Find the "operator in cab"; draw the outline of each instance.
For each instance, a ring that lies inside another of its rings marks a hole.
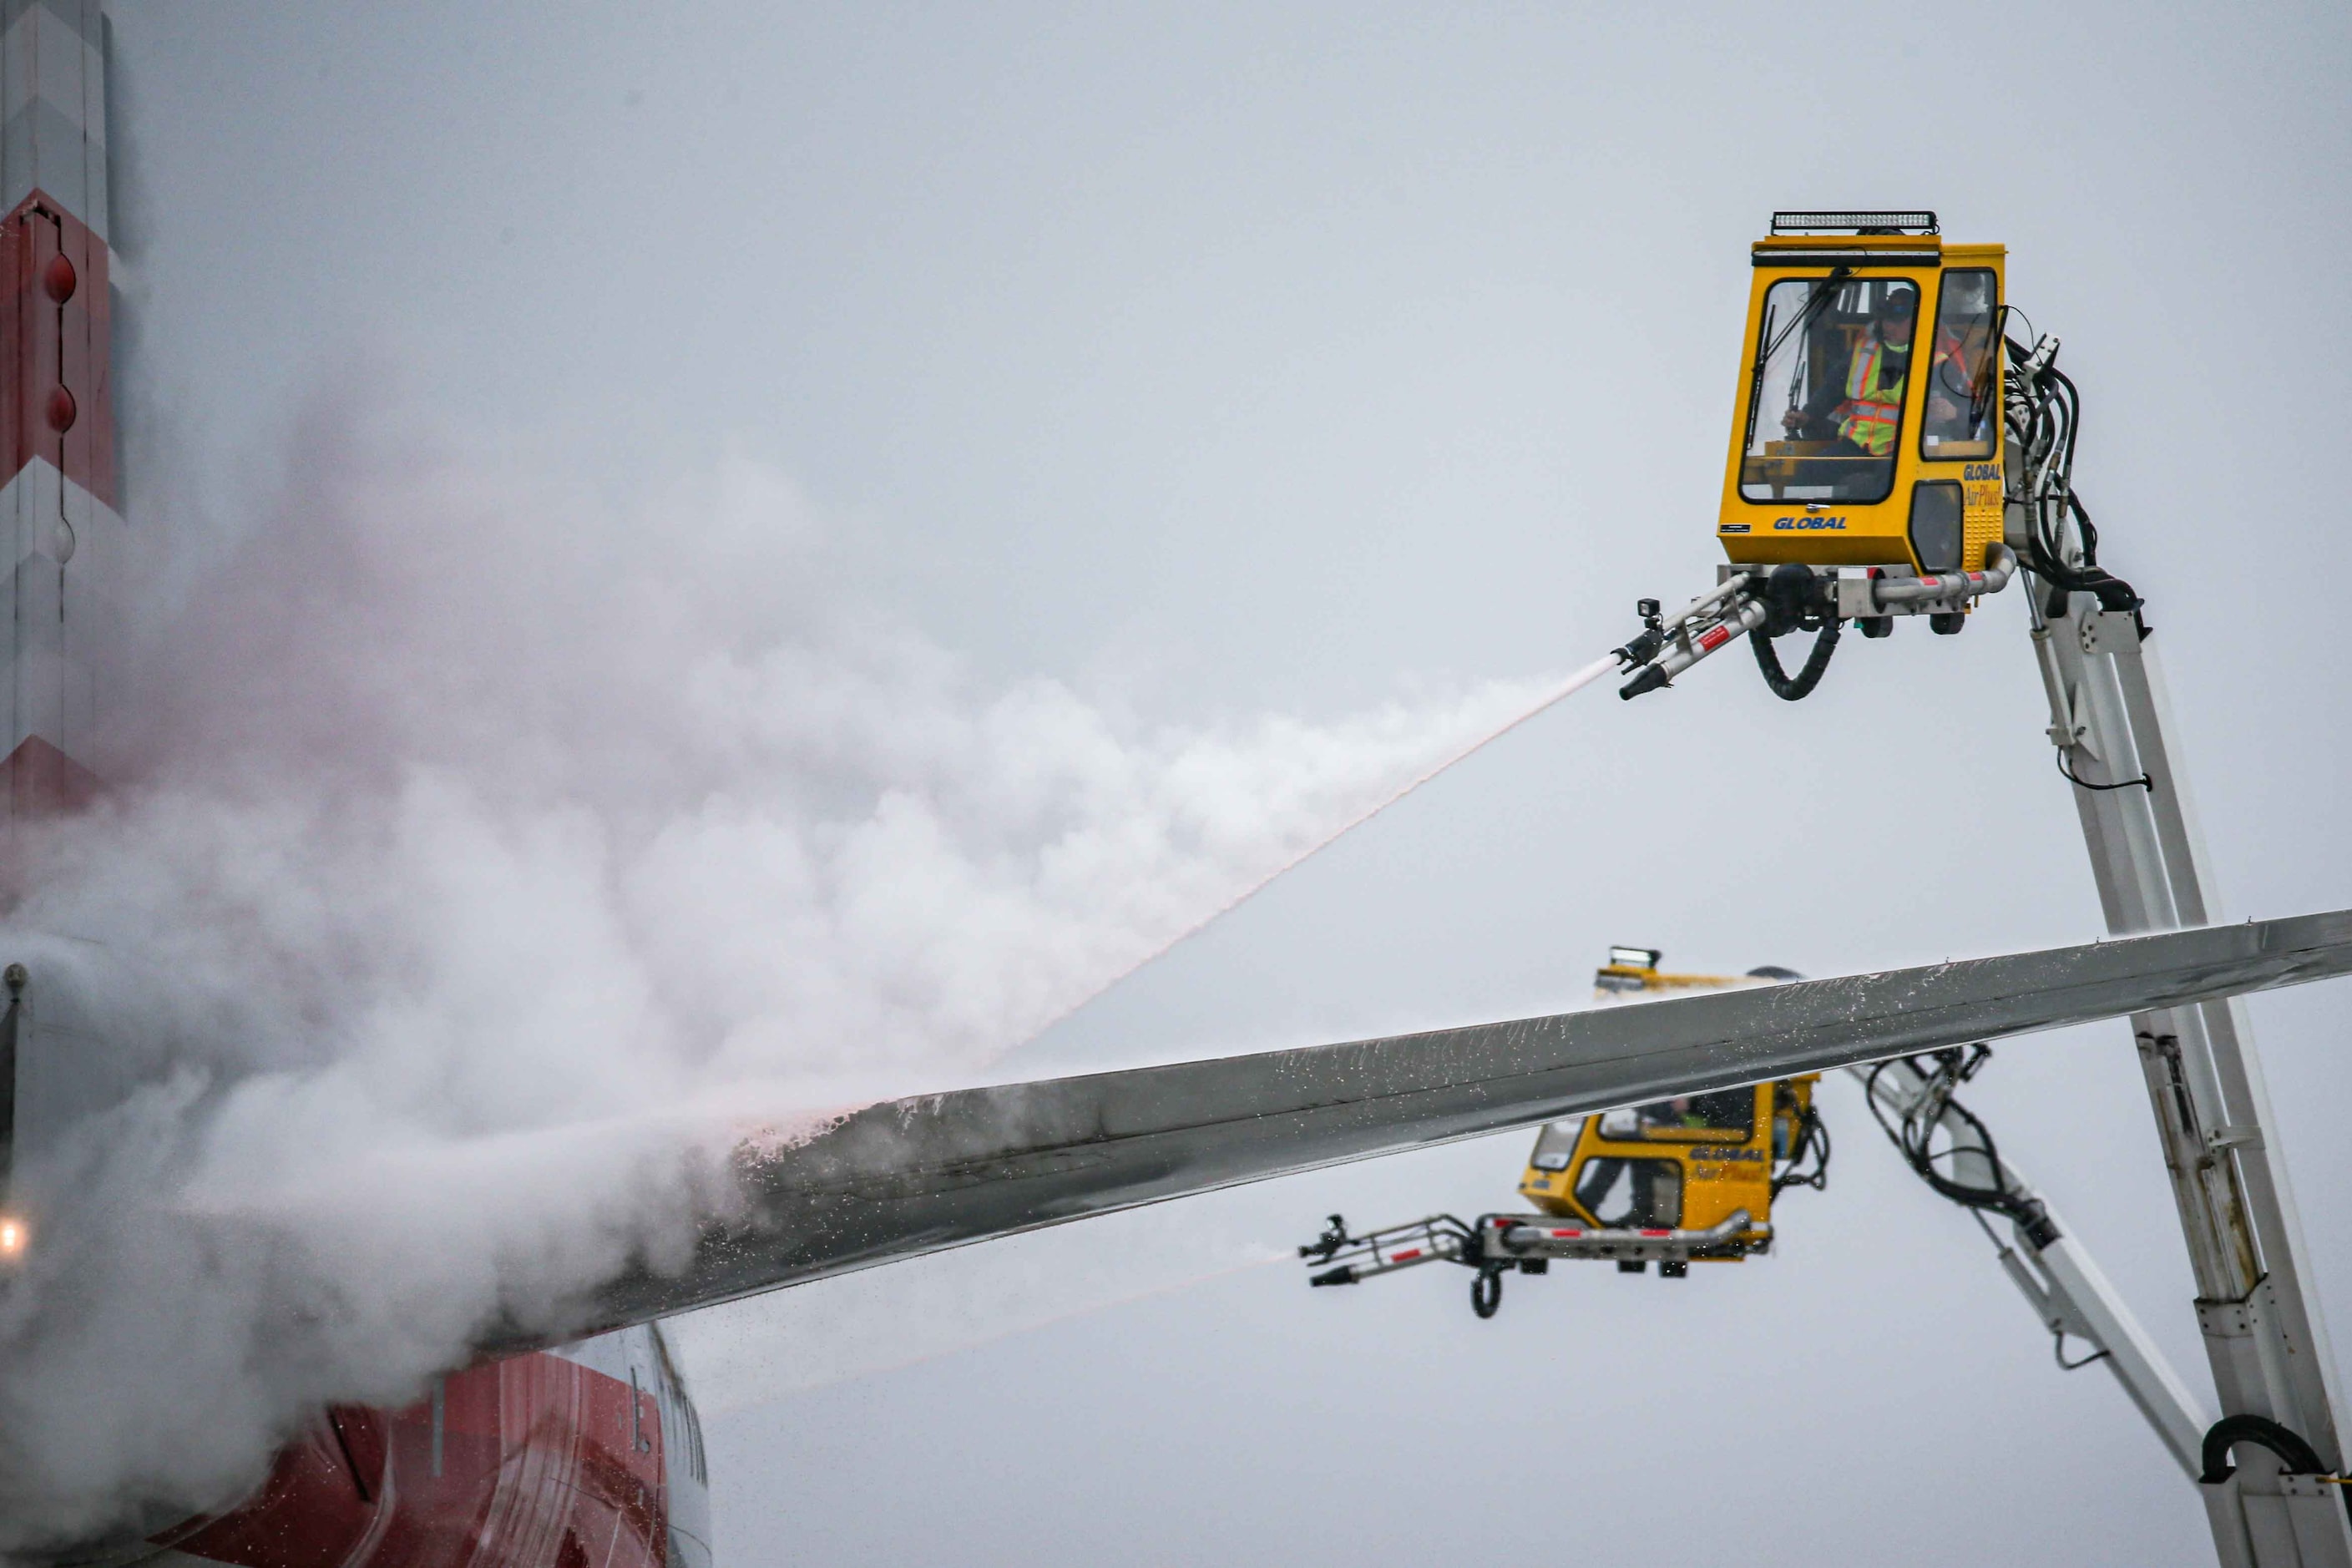
[[[1999,359],[1992,335],[1996,315],[1991,272],[1982,268],[1948,273],[1941,298],[1925,384],[1927,398],[1923,425],[1923,454],[1930,458],[1990,458],[1996,453],[1994,424],[1998,412]]]
[[[1824,456],[1885,458],[1892,453],[1899,426],[1911,359],[1918,292],[1908,283],[1896,281],[1885,289],[1866,326],[1853,339],[1843,378],[1822,377],[1803,405],[1790,408],[1783,416],[1783,428],[1794,438],[1836,442]]]

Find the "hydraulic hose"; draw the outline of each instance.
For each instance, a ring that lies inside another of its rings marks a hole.
[[[2061,1237],[2043,1203],[2029,1192],[2013,1188],[1991,1132],[1982,1120],[1958,1101],[1953,1093],[1991,1054],[1981,1044],[1965,1057],[1958,1048],[1937,1052],[1927,1058],[1895,1058],[1873,1068],[1866,1080],[1866,1100],[1873,1114],[1906,1162],[1935,1193],[1966,1208],[1999,1213],[2011,1220],[2038,1251]],[[1974,1137],[1974,1148],[1993,1175],[1990,1186],[1962,1182],[1937,1171],[1931,1140],[1940,1126],[1953,1142],[1947,1156],[1966,1147],[1959,1140],[1963,1129]],[[1920,1079],[1920,1086],[1906,1104],[1899,1094],[1881,1089],[1880,1078],[1899,1060]]]
[[[2205,1471],[2200,1479],[2205,1485],[2220,1485],[2234,1473],[2229,1452],[2239,1442],[2251,1442],[2269,1450],[2290,1474],[2318,1474],[2326,1468],[2309,1442],[2298,1434],[2268,1417],[2247,1413],[2222,1417],[2206,1433],[2200,1451]]]
[[[1769,689],[1783,700],[1795,701],[1803,699],[1816,688],[1827,668],[1841,635],[1841,623],[1832,617],[1823,622],[1808,658],[1793,679],[1787,675],[1771,640],[1759,630],[1750,634],[1749,641],[1758,665]]]
[[[2098,531],[2071,484],[2071,475],[2082,419],[2080,392],[2054,365],[2055,340],[2030,353],[2011,338],[2004,342],[2011,362],[2024,370],[2005,417],[2005,427],[2027,458],[2028,473],[2017,495],[2025,508],[2025,564],[2051,588],[2050,616],[2062,614],[2068,593],[2093,593],[2104,611],[2133,614],[2143,639],[2147,636],[2143,600],[2129,584],[2098,564]],[[2066,563],[2060,536],[2070,514],[2076,524],[2081,545],[2079,565]]]

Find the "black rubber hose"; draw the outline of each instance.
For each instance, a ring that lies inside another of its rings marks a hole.
[[[1881,1063],[1871,1070],[1864,1095],[1872,1113],[1908,1164],[1932,1190],[1966,1208],[2000,1213],[2016,1224],[2037,1252],[2060,1238],[2060,1234],[2041,1200],[2010,1190],[1994,1139],[1985,1122],[1951,1096],[1948,1083],[1933,1118],[1926,1117],[1916,1104],[1899,1127],[1890,1122],[1880,1103],[1876,1088],[1878,1078],[1892,1063]],[[1994,1173],[1994,1186],[1978,1188],[1946,1176],[1936,1170],[1930,1142],[1945,1112],[1958,1117],[1975,1135],[1980,1153]],[[1910,1058],[1913,1068],[1930,1080],[1937,1076],[1918,1067],[1918,1058]]]
[[[2057,516],[2036,515],[2026,564],[2053,587],[2050,615],[2063,614],[2065,594],[2077,591],[2093,593],[2105,611],[2133,614],[2143,640],[2148,634],[2142,599],[2128,583],[2098,566],[2099,532],[2070,483],[2082,416],[2079,389],[2052,364],[2042,373],[2048,388],[2035,406],[2036,423],[2048,419],[2057,448],[2055,470],[2064,487],[2057,501]],[[2070,568],[2063,563],[2055,532],[2070,511],[2079,526],[2083,545],[2081,568]],[[2021,444],[2031,450],[2039,429],[2022,433]],[[2013,359],[2023,355],[2012,339],[2008,345]]]
[[[1474,1278],[1471,1287],[1471,1300],[1475,1314],[1482,1320],[1493,1318],[1499,1310],[1502,1295],[1502,1277],[1499,1270],[1482,1268]]]
[[[2219,1485],[2235,1472],[2230,1461],[2230,1450],[2237,1442],[2252,1442],[2273,1452],[2288,1473],[2316,1474],[2325,1468],[2316,1453],[2304,1437],[2273,1420],[2256,1415],[2242,1414],[2223,1417],[2207,1431],[2202,1443],[2203,1485]]]
[[[1759,667],[1769,689],[1782,700],[1796,702],[1814,690],[1825,672],[1839,639],[1841,624],[1834,618],[1825,621],[1803,666],[1793,679],[1787,675],[1769,639],[1759,630],[1750,634],[1749,641]]]
[[[1790,1155],[1781,1173],[1771,1177],[1770,1187],[1772,1197],[1798,1185],[1825,1191],[1827,1172],[1832,1154],[1832,1142],[1827,1128],[1817,1110],[1808,1106],[1801,1114]],[[1808,1154],[1818,1156],[1811,1173],[1800,1170]]]

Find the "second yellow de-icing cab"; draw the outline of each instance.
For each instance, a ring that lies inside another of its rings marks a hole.
[[[1685,1271],[1688,1261],[1734,1260],[1769,1247],[1771,1206],[1794,1157],[1820,1134],[1811,1106],[1814,1079],[1809,1078],[1669,1100],[1548,1126],[1539,1138],[1518,1189],[1538,1211],[1592,1226],[1593,1256],[1617,1256],[1621,1270],[1639,1272],[1650,1255],[1637,1247],[1618,1254],[1599,1232],[1633,1231],[1643,1239],[1675,1232],[1690,1238],[1684,1256],[1659,1256],[1660,1271],[1671,1278]]]
[[[1812,1104],[1817,1074],[1673,1099],[1547,1125],[1539,1133],[1518,1189],[1537,1213],[1483,1215],[1472,1225],[1444,1214],[1355,1237],[1336,1214],[1323,1236],[1299,1251],[1318,1270],[1309,1280],[1316,1285],[1346,1285],[1426,1262],[1447,1261],[1473,1268],[1472,1303],[1482,1318],[1498,1309],[1504,1272],[1545,1273],[1553,1259],[1612,1260],[1622,1273],[1643,1273],[1654,1262],[1662,1278],[1684,1278],[1693,1261],[1735,1261],[1769,1249],[1774,1199],[1790,1186],[1822,1187],[1825,1181],[1830,1142]],[[1740,976],[1663,973],[1655,950],[1618,947],[1595,978],[1604,1000],[1664,991],[1716,989],[1794,978],[1786,971],[1766,969]]]

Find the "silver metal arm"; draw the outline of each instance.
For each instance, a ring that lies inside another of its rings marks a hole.
[[[2215,1417],[2189,1391],[2056,1210],[1990,1146],[1973,1122],[1957,1113],[1931,1079],[1907,1060],[1894,1060],[1876,1068],[1849,1068],[1886,1116],[1901,1123],[1916,1115],[1929,1118],[1943,1136],[1948,1178],[1967,1187],[2013,1194],[2021,1207],[2041,1216],[2034,1225],[2003,1215],[2012,1241],[2005,1242],[1981,1210],[1975,1212],[1996,1246],[2000,1265],[2058,1342],[2062,1366],[2079,1367],[2095,1359],[2103,1362],[2191,1480],[2202,1475],[2201,1444]],[[2063,1342],[2071,1338],[2089,1347],[2085,1360],[2063,1361]]]
[[[2334,1357],[2305,1284],[2300,1228],[2284,1172],[2273,1162],[2264,1136],[2270,1115],[2261,1067],[2240,1005],[2226,1002],[2137,1012],[2131,1020],[2198,1289],[2196,1307],[2221,1414],[2274,1423],[2310,1446],[2320,1474],[2294,1470],[2259,1441],[2237,1444],[2235,1469],[2200,1465],[2200,1484],[2224,1564],[2352,1566],[2352,1529],[2336,1488],[2318,1479],[2343,1472]],[[2036,602],[2033,637],[2051,706],[2053,738],[2076,803],[2109,930],[2119,935],[2200,923],[2211,919],[2193,815],[2167,735],[2168,704],[2153,655],[2129,613],[2102,610],[2089,594],[2069,594],[2054,616]],[[2037,602],[2049,592],[2032,580]]]
[[[2195,1304],[2221,1415],[2201,1441],[2199,1479],[2221,1563],[2274,1568],[2311,1563],[2352,1568],[2352,1530],[2336,1485],[2346,1459],[2335,1364],[2316,1304],[2307,1294],[2300,1229],[2286,1177],[2267,1149],[2268,1097],[2242,1006],[2229,1000],[2139,1010],[2131,1022],[2199,1296]],[[2013,371],[2005,388],[2006,542],[2021,556],[2036,658],[2043,678],[2057,767],[2074,795],[2109,930],[2118,935],[2205,924],[2218,917],[2186,782],[2168,737],[2172,719],[2137,595],[2096,562],[2097,533],[2070,480],[2080,396],[2055,367],[2056,340],[2045,339],[2028,353],[2011,344]]]

